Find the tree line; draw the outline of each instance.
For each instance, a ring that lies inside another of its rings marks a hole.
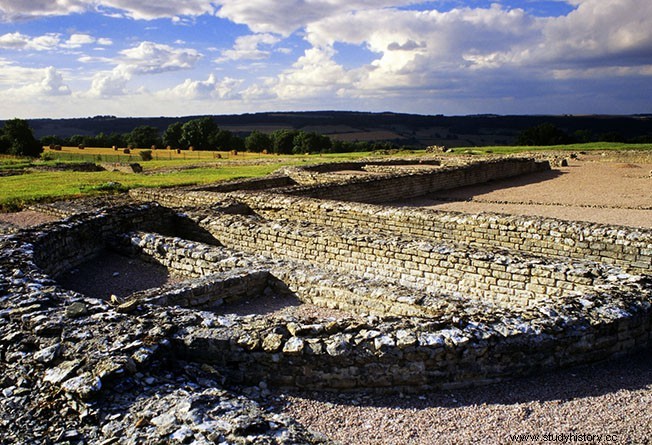
[[[629,140],[620,133],[616,132],[610,132],[599,134],[594,134],[588,130],[578,130],[570,134],[550,123],[542,123],[542,124],[525,129],[519,135],[516,141],[515,145],[530,146],[546,146],[595,142],[609,142],[632,143],[652,143],[652,136],[642,136]]]
[[[101,132],[94,136],[75,135],[65,138],[54,136],[46,136],[41,139],[41,143],[46,146],[53,145],[70,146],[109,147],[159,148],[203,150],[264,152],[278,154],[295,154],[364,151],[386,150],[403,148],[391,142],[351,142],[335,140],[318,133],[287,129],[277,130],[269,134],[254,130],[244,138],[228,130],[220,129],[211,117],[192,119],[184,123],[179,122],[171,123],[162,134],[153,126],[138,126],[128,133],[105,133]]]
[[[162,135],[156,127],[146,125],[137,127],[127,133],[107,133],[101,132],[93,136],[83,135],[75,135],[65,138],[54,135],[43,137],[40,141],[34,137],[31,129],[26,120],[18,119],[7,120],[0,130],[0,154],[36,157],[40,155],[43,146],[66,146],[156,148],[204,150],[264,152],[278,154],[335,153],[363,151],[383,151],[411,148],[386,141],[341,141],[317,133],[291,129],[280,129],[268,134],[258,131],[253,131],[244,138],[227,130],[220,129],[212,117],[204,117],[190,120],[184,123],[176,122],[169,125]],[[540,146],[603,141],[604,142],[652,142],[650,136],[628,141],[621,134],[609,133],[596,136],[585,129],[569,134],[552,124],[544,123],[523,130],[518,136],[515,145]]]

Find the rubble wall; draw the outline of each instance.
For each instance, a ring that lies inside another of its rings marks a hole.
[[[404,322],[363,324],[344,321],[301,325],[293,324],[253,323],[249,326],[236,320],[228,321],[227,326],[190,332],[177,342],[179,353],[192,360],[216,365],[223,370],[229,382],[255,385],[263,381],[275,386],[325,390],[341,390],[361,388],[398,391],[403,390],[448,389],[478,384],[487,384],[556,367],[582,364],[620,355],[629,350],[649,346],[652,311],[639,309],[621,319],[606,319],[595,324],[579,319],[568,320],[562,329],[554,317],[548,322],[520,326],[523,331],[514,330],[500,333],[492,329],[495,325],[434,328],[425,321],[420,325]]]

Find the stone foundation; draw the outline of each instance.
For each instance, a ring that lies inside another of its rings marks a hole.
[[[207,388],[228,384],[260,384],[320,390],[420,391],[491,383],[536,372],[615,357],[652,345],[652,235],[650,231],[535,218],[445,213],[382,206],[377,203],[451,187],[549,168],[532,160],[510,159],[459,165],[433,165],[400,171],[387,165],[372,165],[368,176],[343,173],[335,167],[318,167],[263,179],[191,188],[133,191],[130,196],[147,203],[109,207],[78,214],[66,220],[0,238],[0,358],[6,371],[0,381],[11,402],[40,419],[26,427],[20,421],[4,426],[23,438],[48,437],[52,420],[41,412],[44,406],[56,406],[52,413],[67,434],[73,424],[90,442],[109,443],[116,418],[108,412],[123,412],[125,396],[150,392],[159,401],[145,404],[159,411],[132,421],[128,435],[136,441],[166,441],[179,432],[171,429],[165,400],[187,400],[174,377],[181,362],[185,378],[192,379],[193,406],[229,406],[206,415],[215,441],[233,442],[254,436],[268,442],[283,435],[289,443],[324,443],[287,419],[278,419],[225,392]],[[99,301],[60,287],[55,278],[107,249],[164,266],[186,281],[134,293],[124,301]],[[286,293],[305,303],[348,312],[350,316],[234,315],[224,303],[259,300]],[[205,434],[204,423],[187,414],[194,438]]]

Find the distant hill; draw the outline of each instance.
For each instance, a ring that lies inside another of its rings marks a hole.
[[[571,115],[555,116],[538,115],[522,116],[480,115],[458,116],[399,114],[389,112],[379,113],[336,111],[319,111],[315,112],[274,112],[234,115],[221,115],[213,116],[220,128],[245,136],[254,130],[268,132],[285,128],[313,131],[338,139],[350,141],[392,141],[399,144],[421,147],[430,145],[465,146],[510,145],[524,129],[547,123],[553,124],[569,134],[580,132],[588,136],[607,135],[625,140],[652,138],[652,114],[625,116],[590,115],[580,116]],[[97,116],[89,118],[57,119],[34,119],[28,121],[38,138],[48,135],[67,137],[75,134],[86,135],[95,135],[99,133],[126,133],[141,125],[155,126],[162,132],[171,124],[178,121],[184,122],[201,116],[144,118],[119,118],[112,116]]]

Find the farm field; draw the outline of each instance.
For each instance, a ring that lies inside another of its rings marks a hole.
[[[333,154],[291,155],[282,156],[256,153],[240,152],[236,154],[232,152],[155,150],[151,152],[153,160],[142,162],[140,154],[143,150],[135,149],[128,154],[108,148],[88,148],[81,150],[76,147],[63,147],[61,151],[45,149],[41,160],[18,159],[9,157],[0,158],[0,211],[6,212],[19,210],[29,203],[101,194],[116,193],[139,187],[162,187],[204,184],[232,179],[254,177],[266,175],[284,166],[311,163],[333,162],[388,155],[364,152]],[[520,147],[510,146],[457,148],[447,155],[467,154],[508,154],[547,151],[571,151],[576,152],[609,151],[612,157],[621,150],[636,150],[641,153],[652,152],[652,144],[593,143],[587,144],[547,147]],[[79,172],[60,168],[60,164],[68,165],[82,162],[91,163],[139,163],[143,168],[143,174],[124,173],[115,171]],[[424,156],[424,151],[398,152],[402,156]]]
[[[88,148],[81,150],[75,147],[63,147],[61,151],[44,150],[44,160],[19,159],[8,157],[0,158],[0,211],[6,212],[19,210],[29,203],[77,197],[122,192],[137,187],[163,187],[204,184],[240,178],[264,176],[284,166],[306,163],[331,162],[368,156],[370,153],[351,153],[341,154],[280,156],[241,152],[236,155],[228,152],[198,151],[182,151],[160,150],[152,151],[153,161],[142,161],[139,154],[142,150],[132,150],[130,154],[105,148]],[[139,163],[143,169],[143,174],[127,173],[107,170],[94,172],[76,171],[61,168],[62,163],[66,166],[83,163],[122,163]]]

